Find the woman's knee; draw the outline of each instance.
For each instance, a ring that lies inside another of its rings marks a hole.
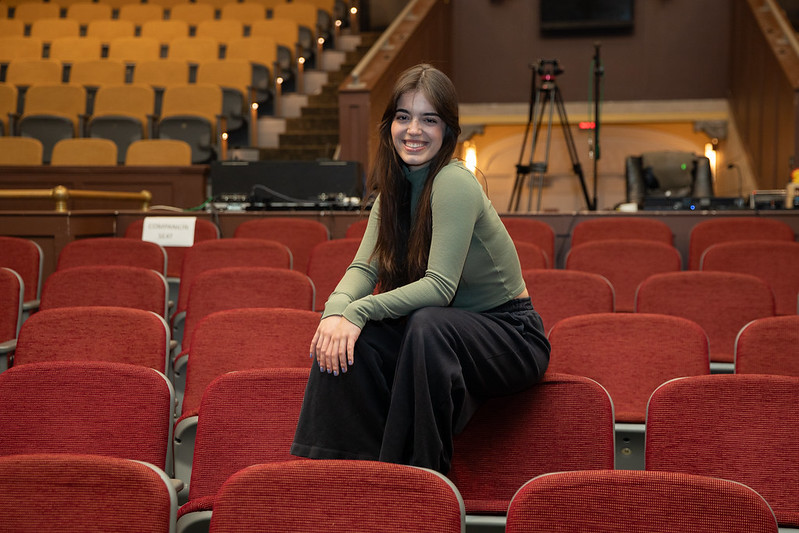
[[[453,325],[453,309],[444,307],[427,307],[416,310],[409,316],[405,334],[407,336],[409,333],[428,334],[440,333]]]

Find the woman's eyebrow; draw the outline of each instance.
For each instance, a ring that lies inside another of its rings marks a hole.
[[[436,112],[429,112],[425,113],[422,113],[422,116],[430,116],[439,117],[440,119],[440,115]],[[403,108],[397,108],[395,112],[395,113],[399,113],[412,114],[407,110]]]

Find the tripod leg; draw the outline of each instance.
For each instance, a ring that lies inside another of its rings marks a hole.
[[[558,87],[555,85],[555,101],[557,106],[562,128],[569,153],[574,173],[578,176],[581,186],[584,198],[588,209],[594,211],[596,208],[589,195],[582,167],[577,154],[572,133],[561,94]]]
[[[526,174],[520,171],[518,171],[516,176],[511,193],[510,199],[509,200],[508,211],[512,211],[514,212],[518,210],[519,198],[520,198],[524,183]]]
[[[534,123],[533,120],[538,101],[538,94],[536,81],[537,79],[537,72],[536,68],[532,68],[532,73],[531,88],[528,111],[528,117],[523,137],[522,145],[517,166],[517,173],[511,193],[508,206],[508,211],[517,211],[520,198],[528,170],[524,166],[524,161],[525,151],[529,135]],[[532,148],[534,151],[534,143]]]
[[[528,172],[532,172],[528,186],[527,212],[531,211],[533,187],[538,187],[539,190],[538,195],[540,200],[543,186],[543,173],[546,172],[548,164],[548,155],[550,147],[552,114],[554,109],[552,105],[552,94],[546,83],[539,88],[536,94],[535,103],[537,111],[534,115],[532,138],[532,142],[528,167]],[[547,124],[546,141],[544,149],[545,154],[543,162],[534,162],[538,142],[542,125],[544,123],[545,111],[549,103],[549,111]]]

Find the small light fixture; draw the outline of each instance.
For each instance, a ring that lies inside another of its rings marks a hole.
[[[708,159],[710,164],[711,172],[715,180],[716,175],[717,163],[717,154],[719,142],[718,138],[713,138],[710,142],[706,143],[705,146],[704,154]]]
[[[466,167],[471,171],[475,173],[477,166],[477,159],[476,146],[470,141],[465,141],[464,144],[464,158]]]
[[[350,15],[350,27],[353,32],[357,27],[357,15],[358,11],[357,7],[352,6],[349,11]]]

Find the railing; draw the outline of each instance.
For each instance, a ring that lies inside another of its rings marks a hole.
[[[398,29],[403,22],[411,17],[414,10],[416,8],[417,0],[411,0],[383,33],[370,49],[363,57],[351,72],[347,85],[348,88],[353,89],[363,88],[365,84],[360,79],[363,72],[367,70],[377,54],[382,50],[390,49],[390,42],[393,36],[398,35]]]
[[[121,201],[141,201],[141,209],[145,211],[149,209],[152,198],[150,191],[144,190],[137,192],[123,192],[68,189],[60,185],[50,189],[0,189],[0,198],[17,199],[52,199],[55,203],[55,212],[68,212],[67,203],[71,198],[80,199],[91,199]]]

